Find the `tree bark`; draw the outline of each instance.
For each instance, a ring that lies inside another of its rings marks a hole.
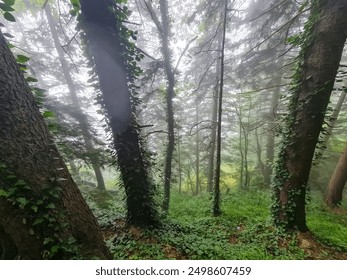
[[[67,63],[59,40],[59,36],[56,27],[56,23],[52,15],[52,14],[49,2],[45,6],[45,11],[51,33],[53,38],[54,44],[58,54],[58,58],[61,65],[64,77],[69,90],[69,94],[73,105],[77,112],[78,120],[81,129],[81,133],[84,141],[87,152],[94,155],[89,157],[92,167],[94,171],[97,183],[97,187],[101,190],[106,190],[104,180],[99,162],[95,155],[92,153],[95,151],[92,140],[92,137],[88,128],[88,121],[87,117],[81,108],[81,106],[77,95],[77,91],[74,83],[71,76],[69,68]]]
[[[1,32],[0,35],[0,162],[2,166],[0,174],[0,190],[8,191],[10,179],[7,172],[11,173],[16,179],[24,180],[29,189],[25,192],[27,201],[35,197],[44,199],[44,191],[58,189],[60,194],[56,199],[55,209],[64,212],[63,220],[58,222],[67,224],[66,228],[62,227],[53,232],[48,228],[36,232],[32,231],[33,219],[40,217],[40,212],[36,212],[37,217],[30,215],[27,210],[23,210],[15,204],[10,203],[4,196],[0,196],[0,239],[10,242],[17,255],[24,259],[41,259],[45,250],[44,239],[48,233],[65,240],[72,236],[76,241],[78,247],[83,258],[90,258],[94,256],[104,259],[110,256],[104,243],[102,234],[97,222],[83,198],[78,188],[72,179],[58,151],[35,102],[34,98],[12,54],[8,48]],[[58,258],[65,258],[69,257],[62,253],[54,256]]]
[[[277,163],[274,181],[274,193],[277,201],[273,209],[275,224],[283,226],[287,229],[297,229],[303,232],[307,231],[305,205],[306,188],[314,152],[322,126],[340,61],[347,34],[347,2],[343,0],[335,1],[313,1],[312,15],[309,20],[316,17],[315,23],[310,25],[308,42],[301,51],[302,58],[297,78],[290,105],[290,113],[288,117],[285,138],[282,145]]]
[[[175,94],[174,88],[175,86],[175,76],[174,69],[172,65],[172,51],[169,44],[171,27],[167,0],[159,0],[159,6],[161,17],[161,21],[155,12],[151,1],[144,1],[148,11],[157,29],[162,46],[161,50],[164,64],[164,70],[167,78],[166,99],[166,114],[168,138],[165,157],[164,176],[164,190],[163,207],[164,212],[168,212],[169,208],[171,187],[172,167],[172,159],[175,146],[174,113],[173,102],[173,98]]]
[[[268,114],[268,124],[266,142],[266,162],[264,170],[264,183],[266,187],[271,187],[272,167],[274,161],[275,151],[275,127],[277,107],[280,97],[280,86],[282,78],[282,73],[277,76],[271,84],[271,85],[275,86],[279,86],[273,92],[270,106]],[[283,66],[283,58],[281,57],[280,65]]]
[[[344,151],[340,157],[333,174],[330,180],[327,190],[326,198],[325,200],[327,204],[330,208],[334,208],[338,206],[341,202],[343,197],[343,190],[347,180],[347,146],[346,144]]]
[[[81,0],[82,22],[82,26],[86,35],[88,49],[95,65],[95,70],[98,76],[103,100],[103,104],[106,110],[114,141],[114,146],[120,171],[126,194],[127,212],[127,221],[131,224],[144,227],[157,224],[158,218],[154,201],[155,187],[150,178],[148,173],[149,165],[142,140],[140,136],[137,122],[135,108],[137,106],[132,104],[130,90],[128,86],[130,79],[125,62],[123,58],[124,52],[122,48],[120,31],[121,27],[119,22],[114,13],[114,1],[110,0],[102,0],[98,1],[88,0]]]
[[[198,195],[200,191],[200,156],[199,143],[200,145],[199,136],[199,102],[197,97],[195,101],[196,109],[196,120],[195,118],[196,123],[196,127],[195,144],[195,167],[196,179],[195,183],[196,195]]]
[[[215,165],[216,152],[216,138],[218,109],[218,94],[220,79],[220,59],[217,59],[215,76],[216,78],[216,83],[213,89],[212,112],[210,140],[209,155],[208,155],[207,178],[207,191],[212,193],[213,189]],[[223,48],[222,47],[222,36],[218,36],[218,40],[217,44],[219,49]]]
[[[218,122],[217,126],[216,147],[216,164],[215,179],[214,186],[213,209],[213,216],[217,216],[221,215],[220,202],[220,184],[221,162],[221,134],[222,116],[223,100],[224,78],[224,50],[225,46],[226,26],[227,10],[228,2],[229,1],[225,0],[225,3],[223,17],[222,42],[220,64],[220,82],[219,86],[218,107]]]
[[[170,25],[168,9],[168,4],[166,0],[160,0],[159,2],[160,6],[162,27],[160,34],[161,34],[162,50],[164,61],[164,67],[167,78],[166,107],[167,113],[168,135],[168,140],[165,158],[164,183],[164,194],[163,209],[166,213],[169,209],[170,197],[171,182],[172,172],[172,158],[175,146],[174,119],[173,99],[174,95],[175,77],[172,65],[172,52],[169,45],[170,31]]]

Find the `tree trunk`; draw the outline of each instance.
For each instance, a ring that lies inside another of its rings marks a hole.
[[[0,196],[0,240],[7,241],[22,259],[43,259],[45,253],[48,258],[69,258],[74,256],[61,247],[67,245],[70,237],[74,238],[80,255],[84,258],[90,258],[94,256],[104,259],[110,256],[104,243],[102,234],[97,222],[72,179],[58,151],[35,102],[34,98],[1,32],[0,34],[0,192],[8,194],[12,192],[10,196]],[[35,224],[38,218],[46,219],[41,223]]]
[[[309,184],[312,185],[318,186],[322,192],[324,196],[326,189],[324,185],[322,187],[322,181],[326,181],[322,177],[321,169],[324,157],[324,154],[329,143],[329,140],[341,110],[343,104],[347,94],[347,89],[345,86],[340,96],[329,121],[322,141],[320,144],[320,150],[316,151],[316,155],[314,159],[314,166],[311,171],[309,179]]]
[[[162,28],[161,32],[158,32],[161,34],[162,50],[164,61],[164,67],[167,78],[167,90],[166,95],[167,116],[168,132],[168,141],[165,159],[164,182],[164,194],[163,209],[166,213],[169,209],[170,197],[171,180],[172,172],[172,157],[174,150],[175,146],[174,123],[174,119],[173,100],[174,94],[175,78],[171,60],[172,52],[169,46],[170,27],[168,11],[168,4],[166,0],[160,0],[159,3],[160,5]]]
[[[225,6],[224,8],[222,38],[221,59],[220,57],[221,62],[220,67],[221,65],[220,72],[220,83],[218,101],[218,122],[217,126],[216,147],[216,166],[214,187],[213,208],[213,216],[217,216],[221,215],[220,202],[220,184],[221,162],[221,134],[222,116],[223,100],[224,78],[224,52],[225,44],[226,26],[227,10],[228,2],[229,1],[225,0]]]
[[[289,107],[290,111],[287,120],[287,126],[284,130],[284,139],[280,152],[273,184],[276,201],[273,210],[274,223],[287,229],[297,229],[303,232],[307,231],[305,207],[306,188],[314,152],[322,126],[340,61],[347,34],[347,4],[346,0],[330,1],[322,1],[313,1],[311,16],[308,22],[308,29],[299,58],[299,69],[296,75],[295,85]]]
[[[195,162],[196,184],[196,194],[198,195],[200,191],[200,160],[199,141],[199,123],[198,125],[199,119],[199,103],[197,97],[196,99],[196,122],[196,126],[195,145],[195,150],[196,158]]]
[[[216,139],[217,124],[218,106],[218,94],[220,79],[220,59],[217,59],[216,68],[216,82],[215,86],[213,90],[212,111],[211,127],[210,140],[209,154],[208,158],[207,175],[207,191],[212,193],[213,189],[213,184],[215,167],[214,165],[215,161]],[[222,49],[222,37],[218,35],[218,49]]]
[[[275,127],[277,107],[280,97],[280,86],[282,78],[282,75],[278,75],[275,79],[271,85],[278,86],[273,92],[270,106],[268,114],[268,122],[266,146],[266,162],[264,170],[264,183],[266,187],[271,187],[272,166],[274,161],[275,151]],[[283,65],[282,58],[280,64],[282,67]]]
[[[77,94],[76,88],[72,79],[69,68],[64,55],[62,48],[60,44],[59,37],[56,27],[57,24],[53,18],[51,11],[50,5],[48,2],[45,7],[45,11],[51,33],[54,41],[54,45],[56,49],[58,54],[58,58],[61,65],[64,77],[69,90],[70,98],[74,107],[77,112],[78,120],[81,129],[81,133],[85,144],[86,149],[89,154],[93,154],[89,158],[92,165],[97,183],[97,187],[101,190],[105,190],[105,185],[104,180],[99,162],[93,152],[95,150],[92,141],[92,137],[88,129],[88,121],[87,117],[82,110]]]
[[[343,190],[347,180],[347,145],[346,145],[343,153],[340,157],[333,174],[330,180],[327,190],[326,198],[326,202],[329,207],[333,208],[337,207],[341,203],[343,196]]]
[[[131,224],[138,226],[148,226],[157,224],[158,220],[156,208],[154,202],[155,187],[150,178],[148,173],[149,165],[142,141],[139,135],[139,130],[136,118],[135,106],[131,101],[131,95],[128,83],[131,79],[127,70],[126,62],[123,58],[125,54],[122,48],[126,43],[120,33],[121,27],[121,22],[115,17],[114,4],[113,0],[102,0],[98,1],[88,0],[81,0],[82,22],[82,26],[85,32],[89,50],[91,56],[95,65],[95,69],[98,76],[103,100],[103,105],[106,110],[109,121],[109,125],[112,131],[117,159],[126,193],[127,213],[127,221]]]

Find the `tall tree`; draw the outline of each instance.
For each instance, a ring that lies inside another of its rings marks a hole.
[[[209,150],[208,160],[207,173],[207,189],[210,193],[213,191],[214,173],[215,168],[216,148],[216,135],[218,119],[217,120],[218,114],[218,95],[220,80],[220,59],[217,59],[215,74],[215,85],[213,88],[212,108],[211,121],[210,143]],[[218,50],[222,50],[222,37],[219,33],[217,42]]]
[[[308,231],[305,208],[306,188],[314,152],[322,126],[340,61],[347,34],[347,2],[343,0],[334,1],[322,0],[312,0],[311,5],[311,14],[307,22],[301,38],[301,51],[297,59],[297,68],[294,78],[291,100],[289,106],[289,112],[283,132],[284,137],[275,169],[275,174],[273,182],[275,202],[272,211],[275,223],[287,229],[297,229],[303,232]]]
[[[225,3],[223,15],[223,21],[222,36],[220,64],[220,77],[218,97],[218,121],[217,125],[216,148],[216,164],[214,186],[213,214],[214,216],[218,216],[221,214],[220,205],[220,184],[221,162],[221,150],[222,116],[223,101],[224,79],[224,52],[226,32],[227,20],[228,2],[229,1],[225,0]]]
[[[174,69],[172,65],[172,51],[170,47],[170,31],[171,27],[167,0],[160,0],[159,5],[161,20],[159,18],[156,14],[152,5],[151,1],[145,1],[146,6],[156,26],[162,46],[161,50],[163,58],[164,68],[167,80],[166,97],[166,109],[167,127],[168,139],[165,156],[164,185],[164,193],[163,210],[168,212],[169,208],[172,170],[172,159],[175,146],[174,119],[173,97],[174,97],[175,78]]]
[[[0,239],[12,244],[6,248],[12,248],[11,257],[17,255],[23,259],[62,258],[77,257],[74,253],[68,250],[68,246],[75,246],[82,258],[90,258],[94,256],[105,259],[110,256],[104,243],[102,234],[97,222],[72,179],[57,149],[36,103],[33,95],[1,32],[0,34],[0,195]]]
[[[80,0],[82,20],[82,24],[91,58],[95,66],[95,70],[99,80],[102,97],[102,102],[109,120],[109,125],[113,135],[113,141],[119,168],[126,193],[127,213],[127,221],[131,224],[139,226],[155,225],[158,221],[157,213],[154,203],[155,188],[149,175],[149,165],[147,155],[139,133],[140,129],[136,117],[136,104],[132,100],[130,84],[134,84],[135,71],[139,72],[139,68],[133,68],[140,56],[132,57],[135,52],[134,44],[128,41],[129,34],[135,36],[132,32],[122,25],[122,21],[127,17],[127,9],[120,6],[112,0],[102,0],[98,1],[88,0]]]
[[[97,183],[97,187],[102,190],[105,190],[105,186],[104,179],[102,173],[100,164],[98,158],[95,153],[95,151],[92,140],[92,136],[88,128],[88,119],[86,115],[83,111],[81,107],[80,102],[77,95],[77,91],[70,72],[68,64],[65,58],[63,50],[60,43],[59,38],[58,32],[56,28],[57,24],[54,19],[51,10],[50,4],[48,2],[45,6],[45,11],[48,22],[49,27],[53,38],[55,48],[58,54],[58,58],[61,65],[64,77],[69,90],[69,95],[73,106],[76,111],[76,116],[80,126],[82,135],[89,158],[90,161],[95,174],[95,176]]]

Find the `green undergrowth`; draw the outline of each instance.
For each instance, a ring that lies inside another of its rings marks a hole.
[[[125,213],[121,195],[94,191],[85,193],[88,202],[103,228],[107,243],[115,259],[244,259],[261,260],[282,259],[308,259],[305,250],[299,247],[297,233],[286,234],[275,229],[269,220],[270,199],[271,195],[269,191],[252,190],[248,192],[236,191],[222,197],[222,215],[217,218],[211,216],[211,198],[209,194],[194,196],[173,192],[171,197],[170,214],[163,222],[161,227],[144,230],[129,226],[124,221]],[[347,252],[347,231],[346,214],[332,212],[323,206],[321,194],[313,192],[308,208],[307,218],[310,229],[319,242],[338,252]],[[325,259],[336,258],[329,255],[330,250],[323,254]],[[343,204],[341,211],[347,211],[346,204]]]
[[[310,229],[320,241],[324,244],[334,247],[338,250],[342,251],[347,252],[347,205],[346,201],[342,204],[340,208],[333,211],[329,209],[325,206],[323,202],[319,201],[314,201],[308,205],[308,209],[307,222]]]

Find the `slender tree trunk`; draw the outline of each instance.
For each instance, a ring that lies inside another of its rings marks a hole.
[[[167,78],[166,104],[167,108],[168,140],[165,158],[164,183],[164,194],[163,209],[166,213],[169,209],[170,197],[171,180],[172,174],[172,158],[175,146],[174,123],[174,119],[173,100],[174,94],[175,78],[171,60],[172,54],[169,44],[170,31],[170,27],[168,9],[168,4],[166,0],[160,0],[161,22],[162,22],[160,35],[161,33],[162,50],[164,61],[164,67]]]
[[[287,229],[297,229],[303,232],[307,231],[305,206],[306,188],[314,152],[322,126],[340,61],[347,34],[347,4],[346,0],[330,1],[313,1],[311,16],[309,21],[308,37],[300,54],[300,68],[296,74],[297,78],[290,105],[290,113],[287,119],[287,126],[285,130],[285,138],[282,145],[276,167],[276,172],[273,183],[276,202],[273,209],[274,223]],[[313,18],[317,19],[314,25],[310,22]]]
[[[177,145],[178,162],[179,184],[179,193],[181,193],[182,189],[182,171],[181,154],[180,143],[180,139],[178,136]]]
[[[274,161],[275,153],[275,127],[277,107],[279,101],[280,95],[280,87],[277,87],[273,92],[272,96],[269,110],[268,115],[268,119],[266,147],[266,162],[264,170],[264,182],[265,186],[270,187],[271,183],[272,170],[272,166]],[[282,75],[278,75],[275,79],[273,83],[270,83],[274,86],[279,86],[282,80]],[[283,61],[279,64],[283,65]]]
[[[244,185],[244,148],[242,143],[243,127],[241,113],[241,107],[238,115],[239,121],[239,140],[238,142],[241,160],[240,163],[240,175],[239,188],[242,189]]]
[[[132,105],[130,90],[128,86],[130,79],[124,59],[124,54],[121,41],[122,39],[120,32],[121,28],[121,22],[115,17],[114,10],[115,1],[109,0],[81,0],[82,21],[82,25],[86,35],[89,51],[95,65],[95,70],[98,76],[103,99],[103,104],[106,110],[114,141],[114,146],[120,171],[126,194],[127,212],[127,221],[131,224],[138,226],[147,226],[157,224],[158,220],[156,208],[154,203],[155,187],[150,178],[148,172],[149,167],[140,135],[135,112],[135,105]]]
[[[229,1],[225,0],[225,3],[223,19],[223,29],[221,55],[220,84],[219,90],[218,115],[217,133],[216,142],[216,166],[214,191],[213,206],[213,215],[218,217],[221,213],[220,204],[220,182],[221,160],[221,133],[222,117],[223,99],[224,77],[224,52],[225,42],[226,26],[227,10],[228,2]]]
[[[105,259],[110,256],[104,243],[101,231],[95,218],[83,198],[78,188],[72,179],[58,151],[35,102],[32,94],[1,32],[0,33],[0,167],[0,190],[9,192],[8,186],[15,182],[15,192],[20,193],[23,203],[19,206],[0,195],[0,239],[6,239],[22,259],[41,259],[48,245],[52,248],[56,245],[59,249],[60,244],[45,244],[48,238],[55,240],[62,239],[56,242],[66,242],[70,237],[74,238],[83,258],[90,258],[94,256]],[[38,225],[34,226],[34,220],[39,217],[43,217],[45,213],[52,219],[58,219],[57,221],[51,220],[56,226],[53,231],[49,228],[37,229]],[[56,202],[50,205],[50,211],[40,208],[39,199],[45,203],[46,197],[53,198],[48,195],[57,190],[55,197]],[[63,251],[59,251],[52,257],[59,258],[66,258],[70,257]],[[23,181],[28,188],[22,190]],[[65,213],[61,217],[56,213]],[[23,180],[21,184],[18,184],[19,180]],[[29,209],[30,203],[34,204]],[[7,174],[12,174],[10,178]]]
[[[257,157],[257,168],[264,176],[265,170],[265,165],[262,160],[262,146],[260,142],[258,133],[258,129],[256,129],[255,132],[256,147],[257,147],[256,151]]]
[[[330,180],[327,190],[326,198],[326,202],[329,207],[333,208],[337,207],[341,203],[343,196],[343,190],[347,180],[347,146],[346,144],[344,151],[340,157],[333,174]]]
[[[64,77],[69,90],[70,98],[74,107],[78,114],[78,121],[81,129],[81,133],[84,140],[86,149],[88,153],[92,154],[89,158],[93,168],[97,182],[97,187],[101,190],[105,190],[105,185],[100,165],[98,161],[93,152],[95,150],[92,141],[92,137],[89,131],[88,126],[88,121],[87,117],[82,110],[77,94],[76,88],[71,76],[69,68],[67,63],[59,40],[59,36],[56,27],[57,24],[54,19],[52,15],[51,8],[48,2],[45,7],[45,11],[51,33],[53,38],[54,44],[58,54],[58,58],[61,65]]]
[[[207,177],[207,189],[208,193],[213,191],[213,186],[215,166],[214,166],[216,154],[215,155],[216,145],[216,136],[217,126],[218,104],[218,94],[220,79],[220,59],[217,59],[216,68],[216,82],[215,86],[213,90],[212,111],[211,127],[210,142],[209,154],[208,158]],[[222,49],[222,37],[218,35],[218,49]]]
[[[218,90],[219,80],[218,78],[217,83],[215,88],[213,91],[213,96],[212,115],[211,126],[210,143],[208,160],[207,175],[207,191],[212,193],[213,189],[214,173],[215,167],[214,162],[215,164],[215,160],[216,152],[215,154],[216,146],[216,134],[217,122],[218,100]],[[216,69],[220,69],[220,66],[219,68]]]
[[[196,125],[195,146],[195,151],[196,157],[195,164],[196,182],[196,194],[199,194],[200,188],[200,160],[199,141],[199,124],[198,126],[199,118],[199,103],[197,99],[196,100]]]
[[[249,189],[250,181],[250,175],[248,163],[248,159],[249,143],[250,119],[250,115],[251,111],[250,109],[248,110],[247,123],[247,127],[243,126],[242,125],[244,137],[244,160],[245,174],[245,178],[244,189],[247,190]],[[248,107],[251,108],[251,104]]]

